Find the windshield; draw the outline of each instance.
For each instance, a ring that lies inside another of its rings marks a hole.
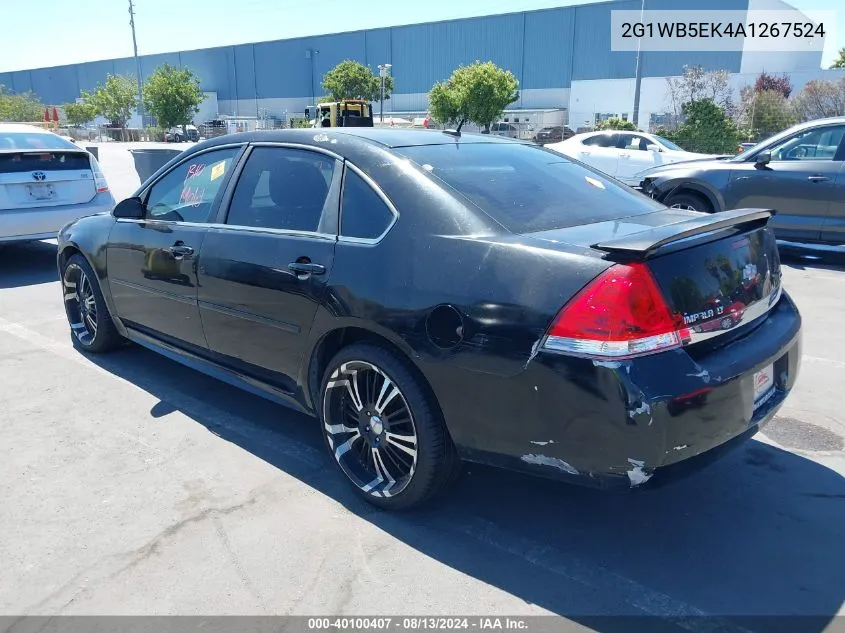
[[[72,143],[58,136],[53,134],[34,132],[4,132],[0,131],[0,150],[18,149],[22,150],[41,149],[53,150],[76,149],[81,149]]]
[[[446,145],[431,145],[400,148],[396,150],[459,193],[508,230],[515,233],[535,232],[616,219],[661,210],[663,206],[596,171],[552,151],[528,145],[506,143],[458,143]]]
[[[684,151],[682,148],[670,141],[660,136],[655,135],[654,138],[658,140],[662,145],[671,150],[680,151]]]

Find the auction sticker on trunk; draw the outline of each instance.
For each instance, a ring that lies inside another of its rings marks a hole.
[[[754,382],[754,405],[755,409],[759,407],[770,398],[774,391],[774,366],[770,365],[755,373],[753,378]]]

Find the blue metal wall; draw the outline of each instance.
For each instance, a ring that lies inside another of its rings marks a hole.
[[[489,59],[517,75],[522,89],[569,88],[572,80],[634,77],[636,53],[610,51],[610,10],[615,9],[640,10],[640,0],[619,0],[604,3],[319,36],[145,56],[140,61],[142,76],[147,77],[162,62],[190,68],[199,75],[204,90],[217,92],[218,101],[230,101],[281,98],[309,98],[321,95],[321,77],[343,59],[355,59],[375,70],[379,63],[392,63],[397,94],[426,93],[436,81],[445,80],[458,65]],[[136,65],[132,57],[88,63],[0,74],[0,83],[17,92],[32,90],[47,104],[58,104],[74,100],[82,90],[93,90],[109,73],[136,74]],[[642,57],[643,76],[680,75],[684,64],[739,72],[741,52],[667,53],[645,52]],[[709,9],[746,9],[749,0],[685,0],[684,9],[692,4]],[[647,9],[675,9],[678,0],[647,0]]]

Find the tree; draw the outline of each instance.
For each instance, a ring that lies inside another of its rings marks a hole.
[[[474,122],[488,132],[490,125],[500,117],[507,105],[519,99],[518,81],[512,72],[498,68],[493,62],[476,62],[468,66],[461,66],[455,70],[449,79],[435,84],[429,94],[430,111],[434,119],[441,123],[457,123],[459,127],[468,121]]]
[[[155,117],[160,127],[167,129],[178,126],[184,126],[191,123],[194,114],[199,111],[199,106],[206,98],[200,86],[200,81],[190,69],[181,69],[168,64],[164,64],[156,69],[146,81],[143,90],[143,97],[145,109]]]
[[[676,117],[682,113],[684,105],[690,102],[708,98],[721,108],[730,109],[732,98],[732,90],[729,84],[730,74],[726,70],[706,71],[700,66],[691,67],[684,66],[682,75],[678,77],[667,77],[668,99]]]
[[[781,91],[775,90],[754,91],[752,107],[750,113],[749,127],[755,140],[762,140],[789,127],[795,123],[794,111],[790,102],[786,99]]]
[[[637,127],[630,121],[615,117],[610,118],[600,122],[596,126],[596,130],[619,130],[636,131]]]
[[[114,126],[123,129],[137,106],[137,83],[133,77],[121,75],[108,75],[104,84],[100,84],[88,97],[89,102],[95,109],[97,114],[105,117]]]
[[[0,83],[0,121],[15,122],[34,122],[43,120],[44,111],[46,106],[42,103],[34,93],[28,92],[17,94],[10,92]]]
[[[63,107],[65,116],[70,124],[74,126],[83,126],[93,120],[97,115],[96,107],[90,102],[90,94],[83,92],[81,102],[66,103]]]
[[[710,99],[700,99],[684,104],[682,111],[686,120],[676,131],[663,131],[662,134],[688,151],[719,154],[728,153],[734,153],[740,140],[741,135],[734,122],[728,117],[723,109]]]
[[[362,99],[371,102],[381,100],[381,77],[374,74],[367,66],[352,60],[344,60],[323,76],[322,86],[332,101],[339,101],[343,99]],[[385,99],[389,99],[394,86],[394,79],[388,75],[385,79]]]
[[[802,90],[794,99],[794,106],[796,114],[801,121],[807,121],[819,118],[838,116],[845,114],[845,77],[837,82],[821,80],[813,80],[807,83]]]
[[[833,63],[830,67],[831,69],[840,68],[845,68],[845,48],[839,49],[839,57]]]
[[[790,79],[786,74],[779,76],[771,75],[763,71],[757,79],[755,83],[754,90],[757,94],[767,91],[774,91],[782,94],[785,99],[788,99],[793,89]]]

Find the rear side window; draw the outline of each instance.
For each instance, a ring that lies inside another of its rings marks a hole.
[[[617,144],[618,139],[617,135],[611,134],[600,134],[584,139],[582,142],[583,145],[608,148],[615,148]]]
[[[342,201],[340,234],[345,237],[365,239],[375,239],[382,235],[390,226],[394,217],[392,212],[381,198],[360,176],[348,168],[344,177]]]
[[[514,143],[457,143],[446,145],[433,145],[402,148],[395,150],[420,165],[423,169],[462,195],[511,232],[523,233],[547,230],[622,218],[663,209],[662,205],[603,175],[597,171],[572,162],[562,155],[539,147]]]

